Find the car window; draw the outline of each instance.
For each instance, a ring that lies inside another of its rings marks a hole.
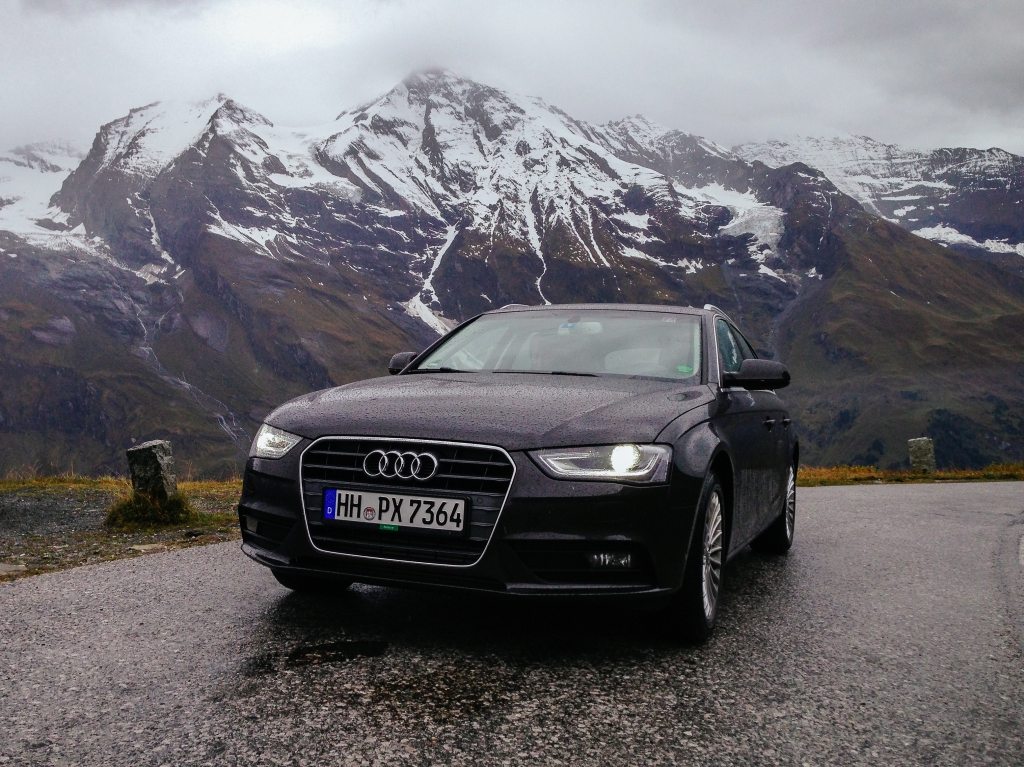
[[[731,373],[738,372],[743,358],[739,347],[728,325],[723,319],[718,318],[715,325],[721,371]]]
[[[492,365],[493,360],[504,346],[503,341],[507,331],[499,326],[481,328],[481,332],[467,334],[462,338],[463,342],[454,347],[443,363],[445,367],[450,367],[466,371],[478,371]]]
[[[743,335],[735,327],[730,325],[730,331],[734,338],[740,353],[742,359],[756,359],[757,355],[754,351],[749,343]]]
[[[454,333],[417,366],[418,371],[449,369],[471,372],[555,372],[594,375],[616,375],[682,379],[700,376],[701,357],[700,317],[696,315],[650,311],[572,310],[512,312],[483,316]]]

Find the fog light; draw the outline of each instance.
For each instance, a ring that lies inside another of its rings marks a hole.
[[[258,531],[258,521],[254,517],[246,515],[245,518],[245,525],[247,530],[254,533]]]
[[[632,557],[630,553],[610,552],[589,553],[588,557],[590,566],[596,568],[610,568],[627,569],[632,567]]]

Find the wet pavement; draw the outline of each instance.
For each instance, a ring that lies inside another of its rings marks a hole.
[[[0,585],[0,765],[671,764],[1024,764],[1024,482],[800,489],[796,547],[787,559],[744,553],[728,567],[719,628],[707,646],[679,648],[659,633],[657,616],[622,609],[538,606],[490,598],[361,587],[328,598],[292,595],[230,544],[155,554]]]

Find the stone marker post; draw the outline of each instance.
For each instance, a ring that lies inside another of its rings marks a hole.
[[[934,473],[936,470],[936,462],[933,441],[929,438],[924,437],[908,440],[908,446],[911,470],[915,472],[926,473]]]
[[[177,492],[177,485],[171,443],[163,440],[155,440],[138,445],[126,451],[133,489],[137,493],[146,494],[158,503],[163,504],[171,496]]]

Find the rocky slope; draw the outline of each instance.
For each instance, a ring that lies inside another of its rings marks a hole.
[[[799,162],[818,168],[844,192],[875,213],[926,239],[978,256],[990,258],[1020,273],[1024,267],[1024,218],[1024,158],[999,149],[943,148],[924,153],[860,136],[825,139],[804,137],[790,142],[773,141],[743,145],[734,149],[740,156],[778,166]]]
[[[942,456],[948,462],[983,462],[1002,452],[1024,455],[1023,430],[1010,406],[1020,391],[1021,359],[991,337],[1020,326],[1024,289],[1012,270],[960,258],[885,221],[810,165],[754,162],[699,137],[663,129],[637,116],[595,127],[534,98],[512,95],[441,71],[413,75],[380,99],[342,113],[330,124],[301,130],[282,128],[223,95],[199,104],[152,103],[102,127],[86,157],[46,196],[0,208],[0,374],[10,383],[0,394],[0,466],[120,468],[120,451],[135,439],[173,438],[182,456],[203,471],[233,471],[263,413],[291,394],[380,373],[392,351],[423,346],[452,322],[507,302],[624,301],[720,304],[734,315],[761,349],[776,353],[795,368],[794,404],[805,427],[808,460],[900,462],[902,439],[925,432],[966,434]],[[973,346],[1004,388],[962,387],[944,354]],[[927,328],[926,338],[892,329]]]

